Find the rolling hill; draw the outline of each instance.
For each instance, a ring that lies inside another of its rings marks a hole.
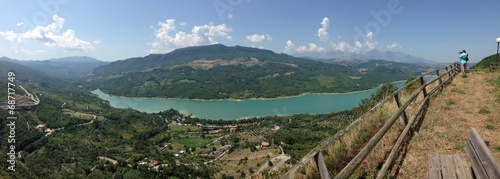
[[[67,79],[84,78],[91,74],[92,70],[96,67],[107,64],[107,62],[100,61],[96,59],[88,57],[82,56],[74,56],[70,57],[60,58],[56,58],[45,60],[32,60],[28,61],[11,59],[6,57],[1,57],[0,61],[4,61],[19,64],[32,69],[48,76],[59,78]]]
[[[308,59],[295,57],[284,54],[277,54],[268,50],[238,46],[230,47],[219,44],[213,45],[191,47],[178,49],[166,54],[154,54],[143,57],[133,58],[114,62],[95,68],[92,77],[87,80],[88,84],[93,88],[98,88],[108,93],[115,95],[134,97],[155,97],[201,99],[224,99],[229,98],[233,99],[250,98],[272,98],[297,95],[305,93],[324,93],[345,92],[368,89],[391,81],[407,79],[411,74],[401,69],[384,66],[376,66],[372,68],[359,68],[325,63]]]

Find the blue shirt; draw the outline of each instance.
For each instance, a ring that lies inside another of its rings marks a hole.
[[[468,56],[468,54],[467,53],[463,53],[459,56],[460,58],[460,64],[464,64],[467,63],[466,59]]]

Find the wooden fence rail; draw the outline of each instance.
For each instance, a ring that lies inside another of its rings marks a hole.
[[[282,178],[293,178],[298,171],[313,159],[317,165],[321,178],[326,179],[332,178],[323,159],[322,152],[330,146],[341,139],[345,135],[389,101],[394,99],[398,107],[398,109],[366,144],[358,153],[335,177],[341,179],[348,178],[360,165],[385,135],[397,120],[402,117],[405,127],[397,139],[378,174],[376,178],[382,178],[386,175],[387,171],[394,161],[396,155],[399,151],[404,139],[411,133],[412,127],[417,119],[427,108],[430,97],[438,91],[442,91],[445,86],[451,82],[458,72],[459,69],[457,65],[452,65],[444,67],[444,72],[440,75],[440,70],[430,71],[409,82],[393,93],[381,101],[371,109],[353,122],[343,130],[339,131],[333,136],[325,140],[307,154],[285,174]],[[401,93],[416,82],[420,82],[420,87],[414,91],[406,102],[402,103],[400,97]],[[411,117],[412,118],[408,118],[406,111],[409,105],[416,103],[416,99],[422,93],[424,97]],[[423,76],[432,75],[434,72],[437,77],[426,83]],[[426,87],[438,81],[438,84],[428,92]],[[446,77],[446,81],[442,79]]]

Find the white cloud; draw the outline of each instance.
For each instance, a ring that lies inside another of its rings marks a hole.
[[[246,39],[251,42],[254,43],[260,43],[264,41],[264,40],[271,41],[272,39],[273,38],[269,35],[267,34],[263,35],[255,34],[254,35],[250,35],[246,36]]]
[[[61,48],[66,50],[87,51],[95,48],[89,42],[78,39],[75,34],[75,31],[71,29],[64,31],[60,31],[63,27],[65,20],[55,14],[53,17],[54,22],[44,27],[42,26],[36,26],[35,28],[23,33],[16,33],[12,31],[8,31],[0,32],[0,36],[2,36],[9,41],[14,42],[21,42],[24,40],[34,40],[38,41],[43,42],[45,46],[55,48]]]
[[[214,39],[217,37],[228,39],[232,39],[231,35],[232,29],[225,24],[214,25],[212,22],[208,24],[200,26],[194,26],[191,31],[191,33],[187,33],[183,31],[176,31],[176,25],[174,19],[168,19],[164,22],[158,22],[159,29],[155,29],[155,38],[156,38],[154,42],[148,43],[153,47],[147,52],[152,53],[159,53],[177,48],[192,46],[211,44],[219,43]]]
[[[98,39],[97,39],[93,41],[94,44],[98,44],[102,43],[102,41]]]
[[[377,48],[378,42],[376,41],[372,32],[368,32],[365,37],[363,42],[357,41],[352,45],[345,41],[341,41],[336,43],[330,39],[330,36],[328,31],[330,27],[330,21],[328,17],[324,17],[320,23],[321,27],[317,30],[317,36],[322,43],[323,47],[310,42],[308,46],[303,45],[303,46],[296,47],[290,40],[288,41],[284,51],[286,53],[304,53],[317,52],[336,51],[345,52],[360,53],[372,50]],[[337,36],[338,40],[342,40],[341,36]]]
[[[325,17],[324,17],[321,23],[322,28],[319,28],[317,34],[320,40],[327,48],[335,50],[342,50],[342,47],[339,47],[331,40],[330,39],[328,31],[328,29],[330,25],[329,18]]]
[[[22,22],[20,22],[16,24],[19,28],[21,26],[25,24]]]
[[[348,45],[350,44],[344,41],[340,42],[336,45],[336,50],[340,51],[344,52],[342,51],[347,51],[352,49],[351,45]]]
[[[352,52],[357,53],[361,53],[362,51],[362,47],[363,47],[360,41],[356,41],[355,44],[354,49],[353,47]]]
[[[399,44],[396,43],[398,42],[390,42],[387,44],[387,48],[390,49],[400,48]]]
[[[229,13],[227,17],[229,19],[233,19],[233,14],[231,13]]]
[[[284,52],[287,53],[293,54],[302,53],[313,53],[322,52],[326,52],[326,49],[322,47],[320,47],[313,43],[309,43],[309,46],[305,46],[305,45],[297,47],[295,46],[291,40],[288,40],[286,44]]]
[[[365,45],[367,46],[368,50],[369,51],[370,51],[376,48],[378,44],[378,42],[373,38],[373,34],[372,32],[368,32],[366,36],[366,40]]]
[[[322,42],[325,42],[330,40],[329,37],[329,35],[327,31],[329,27],[329,19],[326,17],[325,16],[321,23],[322,27],[319,29],[318,30],[318,36]]]

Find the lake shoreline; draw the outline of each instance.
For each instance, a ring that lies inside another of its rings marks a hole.
[[[351,110],[359,105],[363,99],[368,98],[380,88],[383,84],[375,88],[359,91],[354,91],[343,93],[304,93],[299,95],[274,98],[249,98],[244,100],[232,99],[211,99],[213,100],[197,99],[167,98],[155,97],[130,97],[110,95],[105,93],[99,89],[92,90],[91,93],[95,94],[101,99],[106,100],[113,108],[131,108],[142,112],[151,113],[159,112],[173,108],[186,115],[191,115],[198,118],[214,120],[238,120],[256,117],[273,116],[289,116],[297,114],[325,114],[333,112],[338,112],[347,110]],[[404,85],[405,80],[391,82],[395,87],[399,88]]]
[[[154,99],[175,100],[184,100],[205,101],[234,101],[239,102],[249,100],[275,100],[300,97],[307,95],[319,95],[326,94],[324,95],[341,94],[352,94],[365,92],[379,88],[384,84],[382,84],[377,87],[372,88],[364,90],[355,91],[339,93],[340,92],[334,93],[324,93],[308,92],[293,96],[288,96],[272,98],[255,98],[235,99],[228,98],[224,99],[199,99],[179,98],[174,98],[154,97],[134,97],[120,96],[106,93],[98,88],[91,91],[91,92],[95,91],[99,91],[111,97],[139,99]],[[407,80],[398,80],[400,81],[395,81],[389,83],[394,83],[406,81]]]

